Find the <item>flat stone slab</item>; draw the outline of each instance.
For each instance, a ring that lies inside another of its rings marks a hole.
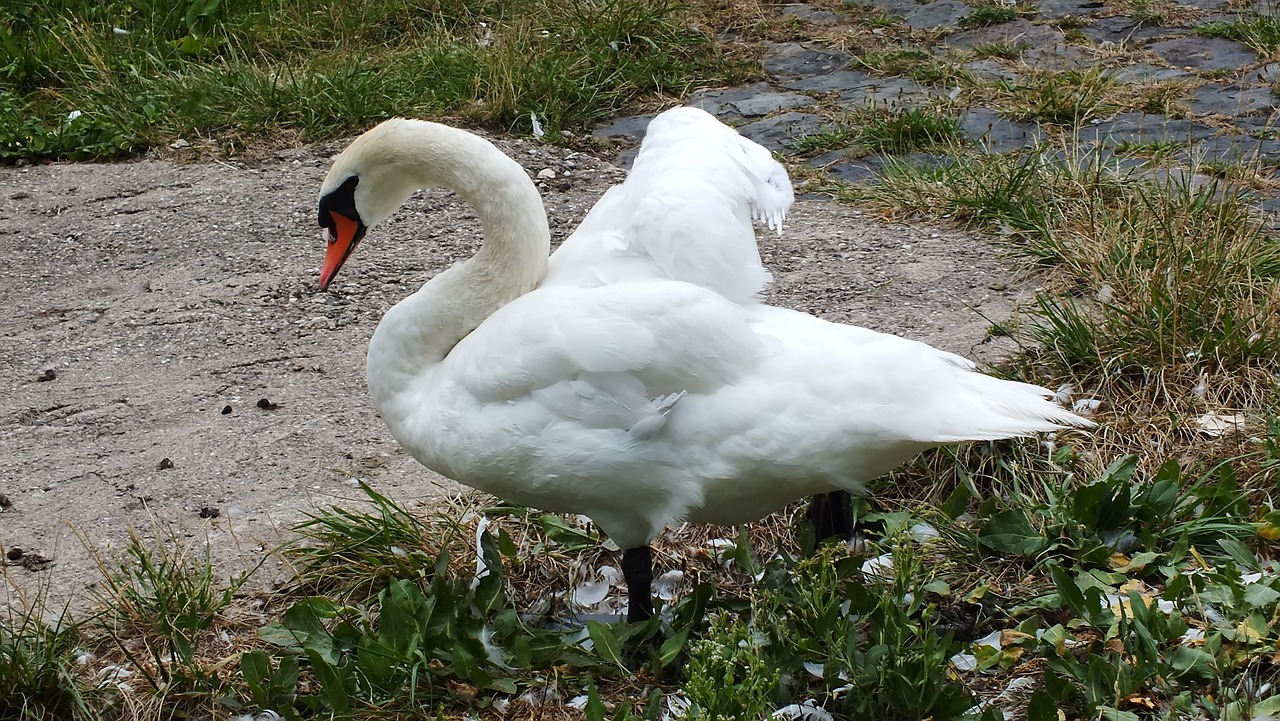
[[[872,0],[872,4],[881,9],[888,15],[902,20],[913,29],[930,29],[940,27],[953,27],[958,25],[962,20],[973,12],[972,8],[957,0],[937,0],[929,1],[907,0]]]
[[[792,92],[777,92],[767,83],[760,82],[749,85],[719,90],[706,90],[695,93],[688,100],[689,105],[701,108],[720,118],[750,118],[764,116],[774,112],[812,106],[817,103],[811,97]]]
[[[815,92],[840,92],[860,87],[868,83],[878,81],[876,77],[862,71],[844,70],[839,70],[832,73],[793,80],[783,83],[783,87],[792,90]]]
[[[1179,142],[1190,143],[1210,137],[1218,131],[1214,127],[1184,119],[1172,119],[1164,115],[1135,113],[1122,113],[1110,119],[1081,128],[1078,138],[1083,142],[1110,145],[1125,143],[1136,144],[1158,142]]]
[[[1123,66],[1107,73],[1116,83],[1135,83],[1154,82],[1184,78],[1192,78],[1194,74],[1184,70],[1157,66],[1143,63]]]
[[[1069,17],[1087,17],[1095,15],[1105,9],[1105,3],[1100,0],[1041,0],[1037,5],[1037,14],[1042,17],[1052,19],[1059,19]]]
[[[1221,70],[1234,70],[1255,64],[1258,60],[1256,53],[1243,44],[1223,38],[1211,38],[1195,36],[1189,36],[1156,42],[1148,46],[1149,50],[1153,51],[1172,66],[1189,68],[1201,72]]]
[[[1190,109],[1192,113],[1199,115],[1209,114],[1218,115],[1237,116],[1275,107],[1276,99],[1270,87],[1266,86],[1243,87],[1236,85],[1217,83],[1209,83],[1195,90],[1190,99]]]
[[[1223,135],[1204,140],[1192,147],[1189,151],[1179,154],[1179,159],[1186,160],[1196,159],[1209,162],[1221,162],[1248,165],[1255,164],[1273,168],[1280,165],[1280,141],[1254,138],[1246,135]]]
[[[875,180],[883,172],[884,158],[880,156],[874,155],[858,159],[834,163],[826,167],[827,174],[833,179],[850,183],[863,183]]]
[[[1268,85],[1275,83],[1280,80],[1280,63],[1273,62],[1262,66],[1247,74],[1245,81],[1247,82]]]
[[[656,114],[643,114],[641,115],[619,118],[599,126],[592,131],[593,136],[600,139],[629,139],[638,141],[643,139],[648,124]]]
[[[928,100],[941,94],[939,91],[923,86],[908,78],[873,78],[868,81],[840,92],[838,105],[845,109],[857,109],[869,107],[904,107],[925,104]]]
[[[784,16],[796,18],[803,21],[818,25],[828,25],[836,23],[839,19],[836,13],[818,8],[808,4],[799,3],[784,6],[781,11]]]
[[[1091,24],[1080,29],[1080,32],[1094,42],[1100,44],[1140,44],[1153,39],[1187,35],[1189,31],[1183,28],[1172,28],[1152,24],[1127,16],[1120,15],[1096,20]]]
[[[803,137],[836,131],[837,127],[823,116],[809,113],[795,112],[788,112],[742,126],[737,129],[739,133],[772,151],[788,151],[794,149],[796,140]]]
[[[1059,71],[1079,69],[1090,67],[1096,64],[1097,60],[1094,55],[1072,45],[1061,43],[1042,47],[1030,48],[1023,53],[1022,60],[1031,67],[1042,70]]]
[[[963,67],[977,79],[986,81],[997,80],[1008,80],[1013,81],[1021,79],[1022,75],[1005,67],[997,61],[992,59],[983,59],[966,63]]]
[[[863,183],[872,181],[884,173],[887,166],[894,165],[921,168],[940,168],[951,164],[955,161],[950,156],[921,152],[897,156],[876,154],[857,159],[834,163],[826,166],[826,172],[834,179],[851,183]]]
[[[770,75],[777,77],[800,78],[824,75],[845,67],[851,59],[848,55],[831,49],[807,46],[800,43],[780,43],[772,46],[764,58],[763,63],[764,70]]]
[[[1065,43],[1065,37],[1062,32],[1048,26],[1036,25],[1025,19],[1019,19],[1006,23],[956,32],[943,39],[943,44],[949,48],[967,49],[996,44],[1010,45],[1020,48],[1042,48]]]
[[[981,146],[989,152],[999,154],[1021,149],[1038,144],[1043,138],[1043,133],[1036,124],[1013,121],[1003,118],[994,110],[978,107],[967,111],[958,119],[961,129],[970,141]]]

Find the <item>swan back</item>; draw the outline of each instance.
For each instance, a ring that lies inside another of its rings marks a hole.
[[[752,222],[760,218],[780,233],[783,219],[794,198],[785,169],[764,148],[743,137],[701,109],[674,108],[652,119],[628,179],[606,193],[552,259],[547,283],[590,287],[644,279],[669,279],[698,284],[738,303],[752,303],[771,277],[761,264]]]

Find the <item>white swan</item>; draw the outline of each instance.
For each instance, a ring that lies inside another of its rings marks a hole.
[[[629,621],[651,616],[649,543],[667,524],[682,520],[730,525],[755,520],[797,499],[818,494],[817,518],[847,515],[847,495],[929,447],[960,441],[998,439],[1090,423],[1048,401],[1046,389],[978,374],[970,361],[924,344],[763,304],[757,297],[769,277],[760,262],[752,226],[753,215],[779,230],[793,193],[785,171],[767,152],[700,110],[679,107],[654,118],[627,181],[609,190],[548,263],[549,231],[539,194],[523,169],[482,138],[442,124],[402,119],[386,121],[358,138],[336,159],[320,190],[319,222],[329,243],[319,282],[325,289],[368,229],[385,220],[419,187],[450,187],[475,208],[483,226],[485,241],[476,256],[441,273],[386,314],[369,344],[368,375],[371,397],[399,443],[428,469],[502,498],[549,511],[586,514],[625,550],[623,566],[630,593]]]

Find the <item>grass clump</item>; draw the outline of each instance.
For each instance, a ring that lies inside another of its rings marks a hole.
[[[123,558],[113,564],[98,558],[103,580],[93,594],[104,610],[95,621],[101,632],[153,692],[151,702],[176,714],[202,714],[219,708],[222,699],[231,694],[231,675],[223,663],[209,663],[216,637],[230,624],[226,614],[237,592],[249,578],[251,571],[236,575],[225,582],[218,575],[207,544],[200,556],[192,556],[192,550],[172,536],[150,543],[131,532]]]
[[[1002,5],[987,5],[973,8],[971,12],[961,20],[962,26],[968,28],[985,27],[1012,21],[1017,18],[1017,11],[1015,7]]]
[[[1013,119],[1075,126],[1109,110],[1108,94],[1115,81],[1103,70],[1095,68],[1085,71],[1071,70],[1028,76],[1025,80],[1014,82],[1002,81],[992,88],[1008,110],[1007,114]]]
[[[1280,16],[1272,15],[1259,15],[1261,16],[1243,17],[1233,22],[1215,21],[1197,27],[1196,31],[1200,34],[1209,37],[1219,37],[1233,39],[1249,45],[1264,54],[1270,54],[1280,48]]]
[[[870,114],[860,124],[858,139],[860,143],[869,149],[881,152],[899,153],[956,146],[963,142],[963,134],[957,120],[939,109],[928,107],[903,107]]]
[[[294,132],[313,139],[351,132],[394,114],[452,115],[500,129],[527,128],[531,112],[551,131],[586,127],[646,93],[682,94],[694,84],[723,82],[743,76],[741,68],[717,49],[713,37],[693,27],[691,9],[678,3],[631,0],[523,0],[502,3],[474,0],[461,3],[379,1],[336,5],[309,0],[281,5],[267,0],[109,3],[65,0],[53,3],[24,1],[0,10],[0,158],[100,157],[129,152],[176,135],[229,137]]]
[[[80,654],[83,640],[80,626],[72,621],[65,611],[52,621],[46,621],[41,616],[42,605],[37,604],[19,609],[8,607],[0,610],[0,718],[16,721],[91,721],[98,718],[97,712],[109,699],[106,693],[96,690],[76,672],[76,656]]]
[[[942,84],[955,75],[955,69],[926,50],[910,48],[900,48],[881,51],[866,52],[857,58],[856,62],[870,70],[889,75],[904,75],[918,82],[938,85]]]

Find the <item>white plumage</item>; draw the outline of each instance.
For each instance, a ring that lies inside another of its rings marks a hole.
[[[337,160],[322,188],[321,216],[350,200],[362,231],[386,218],[419,186],[451,186],[477,209],[487,240],[475,258],[442,273],[387,314],[370,344],[368,373],[372,397],[398,441],[423,464],[453,479],[512,501],[552,511],[587,514],[624,549],[644,546],[669,523],[682,520],[732,524],[753,520],[799,498],[840,489],[856,490],[930,446],[960,441],[1005,438],[1089,423],[1047,400],[1049,390],[978,374],[970,361],[927,345],[762,304],[758,295],[770,276],[760,263],[751,220],[761,218],[778,231],[793,197],[787,174],[768,152],[700,110],[679,107],[654,118],[628,179],[605,195],[547,264],[549,235],[540,198],[523,170],[485,140],[445,126],[408,120],[390,120],[358,139]],[[351,249],[331,246],[322,283],[326,284]]]

